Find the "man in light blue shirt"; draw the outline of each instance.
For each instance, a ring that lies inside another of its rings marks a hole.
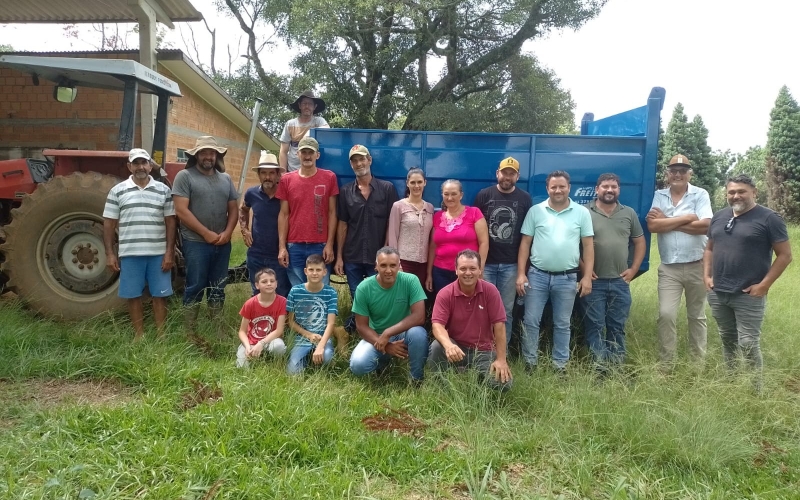
[[[692,169],[689,160],[685,155],[678,154],[671,159],[667,169],[668,188],[656,191],[651,209],[646,217],[649,232],[656,233],[661,262],[658,271],[659,316],[657,326],[658,331],[659,357],[663,370],[668,371],[673,368],[677,345],[677,332],[676,323],[681,297],[685,292],[689,335],[690,360],[701,365],[705,356],[707,340],[707,330],[705,309],[706,293],[703,277],[702,259],[707,240],[706,233],[713,214],[707,190],[691,185]]]
[[[546,180],[548,199],[532,207],[523,221],[521,242],[518,257],[517,292],[525,297],[525,312],[523,322],[522,352],[526,365],[526,370],[531,371],[538,364],[538,348],[541,317],[548,298],[552,303],[554,324],[552,362],[557,373],[563,374],[569,358],[570,320],[576,293],[580,293],[581,297],[591,293],[592,285],[591,275],[594,264],[593,227],[589,210],[569,199],[570,179],[568,172],[554,171],[549,174]],[[581,245],[583,250],[584,271],[581,281],[577,281]],[[531,265],[530,270],[526,272],[529,256]]]

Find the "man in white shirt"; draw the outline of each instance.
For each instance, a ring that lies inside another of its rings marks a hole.
[[[279,163],[283,173],[300,169],[300,160],[298,156],[298,147],[299,141],[308,135],[310,128],[330,128],[326,120],[319,115],[325,110],[326,106],[324,100],[315,96],[311,90],[302,93],[289,107],[300,116],[290,119],[285,125],[280,139]]]
[[[658,270],[659,317],[658,322],[659,359],[664,370],[669,371],[674,365],[677,343],[677,332],[676,323],[681,297],[685,292],[688,324],[690,359],[697,364],[702,364],[705,356],[707,340],[707,330],[705,309],[706,299],[702,260],[707,240],[706,234],[713,214],[708,191],[690,184],[692,173],[691,164],[686,156],[679,154],[672,157],[667,168],[668,188],[656,191],[651,209],[646,217],[649,232],[656,233],[661,263]]]

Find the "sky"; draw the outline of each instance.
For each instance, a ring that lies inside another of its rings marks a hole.
[[[576,31],[568,30],[551,33],[526,43],[524,49],[536,55],[541,63],[554,71],[561,80],[562,87],[570,91],[575,103],[576,126],[585,112],[592,112],[599,118],[644,105],[652,87],[659,86],[667,89],[662,119],[665,129],[676,103],[682,103],[690,120],[699,113],[708,129],[710,148],[744,153],[750,146],[765,145],[770,113],[781,86],[787,85],[796,99],[800,100],[800,65],[798,55],[797,21],[800,17],[800,2],[789,0],[761,0],[757,2],[734,2],[723,0],[609,0],[598,16]],[[15,50],[92,50],[91,44],[65,38],[60,28],[50,25],[0,25],[0,44],[11,44]],[[242,44],[237,23],[218,14],[212,0],[190,0],[218,30],[217,65],[227,67],[226,45]],[[289,71],[290,48],[280,47],[261,57],[278,70]],[[183,42],[191,35],[185,26],[168,34],[166,39],[173,47],[182,49],[193,58],[195,54]],[[211,40],[202,23],[193,23],[195,38],[205,58]],[[133,35],[130,40],[134,48],[139,41]]]

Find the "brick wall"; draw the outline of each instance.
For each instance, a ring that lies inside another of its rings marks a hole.
[[[123,92],[80,87],[75,101],[69,104],[56,102],[52,96],[54,83],[40,78],[40,86],[34,86],[31,75],[0,67],[0,159],[28,156],[42,157],[37,152],[45,148],[59,148],[105,150],[116,150]],[[194,147],[196,138],[202,135],[214,135],[219,144],[229,148],[226,157],[227,170],[237,187],[247,142],[247,132],[242,131],[186,86],[181,85],[182,98],[174,98],[169,115],[169,131],[167,142],[166,161],[177,161],[177,148],[190,149]],[[59,53],[53,55],[104,58],[133,58],[133,54],[81,54]],[[261,147],[254,143],[251,154],[250,167],[257,165]],[[246,187],[258,183],[256,174],[248,169]],[[142,144],[138,109],[135,145]],[[159,72],[181,84],[166,68],[159,65]]]

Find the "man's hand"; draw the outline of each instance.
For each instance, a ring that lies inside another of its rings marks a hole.
[[[404,359],[408,359],[408,350],[406,345],[403,340],[399,340],[387,343],[385,349],[385,353],[397,358]]]
[[[714,287],[713,277],[709,276],[704,276],[704,281],[707,291],[712,291]]]
[[[282,267],[288,268],[289,264],[289,257],[288,250],[285,248],[281,248],[279,251],[278,255],[278,259],[279,263]]]
[[[335,256],[334,254],[333,247],[331,244],[326,244],[323,249],[323,251],[322,255],[324,260],[326,264],[330,264],[334,260]]]
[[[507,383],[512,377],[510,369],[506,361],[495,360],[490,367],[490,373],[494,373],[495,379],[502,383]]]
[[[313,344],[317,345],[322,340],[322,336],[318,334],[312,334],[306,338]]]
[[[578,285],[579,295],[581,298],[591,293],[592,289],[592,281],[591,276],[584,276],[580,281]]]
[[[216,245],[219,240],[220,236],[220,235],[212,231],[209,231],[203,236],[206,243]]]
[[[620,276],[626,283],[630,283],[634,278],[636,275],[636,270],[635,270],[631,268],[624,270],[620,275]],[[597,277],[596,276],[593,272],[593,279]]]
[[[662,218],[666,218],[666,217],[662,210],[658,208],[655,207],[650,210],[646,216],[646,220],[658,219]]]
[[[106,266],[113,272],[119,272],[120,270],[119,263],[116,255],[112,253],[106,253]]]
[[[170,270],[174,267],[174,257],[173,252],[166,252],[162,259],[162,263],[161,267],[162,271],[166,272]]]
[[[335,267],[334,265],[334,273],[340,276],[344,275],[344,264],[342,259],[341,256],[336,259]]]
[[[380,352],[385,354],[387,345],[389,342],[389,337],[387,336],[380,335],[374,344],[375,349]]]
[[[324,345],[319,345],[314,351],[312,356],[312,360],[315,365],[321,365],[324,361]]]
[[[252,233],[251,231],[244,229],[242,231],[243,240],[245,244],[248,248],[252,246],[253,242]]]
[[[461,361],[465,355],[458,345],[451,343],[451,345],[445,348],[445,353],[447,358],[449,362],[454,363]]]
[[[223,231],[219,236],[219,238],[215,244],[215,245],[220,246],[227,244],[230,241],[232,234],[230,231]]]
[[[769,287],[761,283],[758,283],[744,289],[743,288],[743,292],[751,296],[757,297],[761,297],[766,296],[769,289]]]
[[[516,289],[517,293],[521,296],[526,296],[526,289],[528,288],[529,284],[527,277],[523,275],[519,275],[516,280]]]

